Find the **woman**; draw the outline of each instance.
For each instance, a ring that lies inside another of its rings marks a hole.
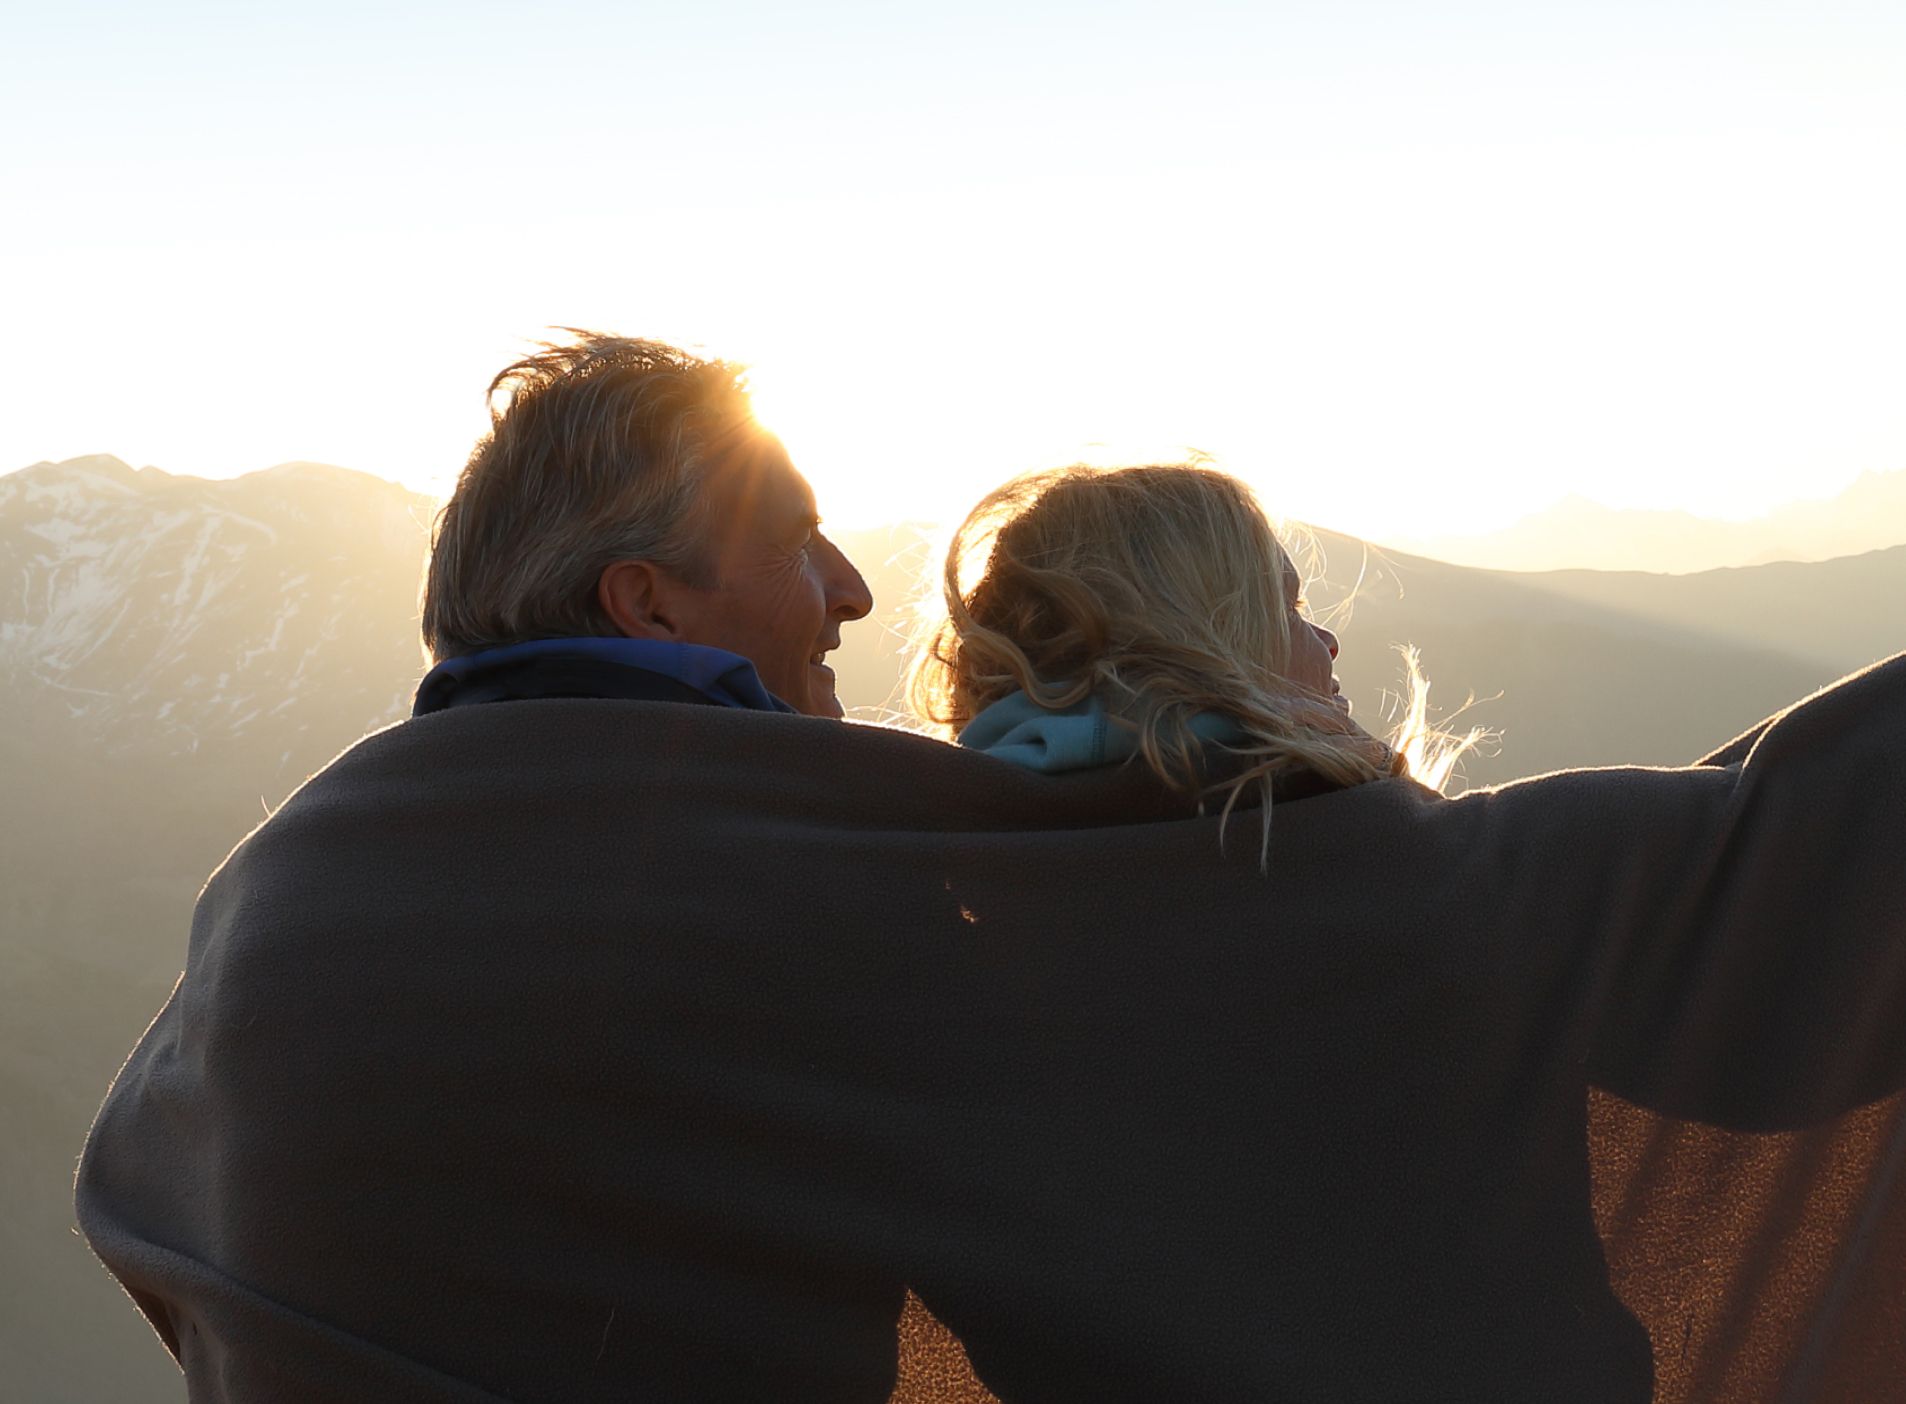
[[[945,614],[929,632],[910,669],[909,701],[917,717],[947,729],[961,744],[1036,770],[1057,774],[1138,759],[1165,785],[1195,799],[1222,794],[1226,813],[1243,798],[1262,804],[1261,845],[1268,845],[1273,804],[1279,793],[1410,775],[1437,788],[1479,731],[1457,740],[1426,724],[1423,681],[1409,653],[1410,704],[1388,745],[1354,722],[1332,670],[1338,638],[1305,615],[1299,573],[1246,484],[1214,469],[1188,464],[1105,470],[1075,467],[1026,474],[987,495],[968,516],[951,545],[944,570]]]
[[[1247,1398],[1864,1399],[1901,1374],[1906,1117],[1895,1102],[1865,1107],[1906,1081],[1906,931],[1895,798],[1906,771],[1906,659],[1894,659],[1798,705],[1687,769],[1568,772],[1447,801],[1430,792],[1467,743],[1425,726],[1420,675],[1400,734],[1385,744],[1354,723],[1331,675],[1337,639],[1305,617],[1298,573],[1245,486],[1205,467],[1046,471],[1013,480],[983,500],[956,534],[944,568],[945,617],[929,627],[908,679],[913,710],[971,749],[1105,797],[1106,828],[1050,841],[1100,915],[1084,934],[1066,913],[1020,922],[1013,939],[1131,959],[1127,936],[1185,954],[1151,973],[1188,1050],[1168,1091],[1141,1093],[1177,1055],[1153,1014],[1088,996],[1038,1005],[1043,1018],[1120,1030],[1132,1099],[1185,1112],[1181,1142],[1142,1149],[1183,1164],[1102,1224],[1115,1245],[1146,1212],[1182,1233],[1214,1204],[1234,1232],[1197,1242],[1213,1273],[1178,1284],[1216,1329],[1202,1348]],[[1255,892],[1208,859],[1209,832],[1183,833],[1174,866],[1134,870],[1146,845],[1115,826],[1140,817],[1108,783],[1116,767],[1191,807],[1262,805]],[[1090,1076],[1067,1068],[1045,1115],[1077,1124],[1057,1147],[1104,1137],[1112,1154],[1045,1173],[1077,1195],[1141,1183],[1118,1159],[1138,1149],[1093,1128],[1123,1118],[1123,1106],[1072,1108],[1063,1092]],[[1188,1329],[1165,1291],[1134,1334]],[[1238,1103],[1242,1077],[1266,1119],[1240,1123],[1206,1107]],[[1258,1032],[1240,1044],[1223,1031],[1240,1004],[1258,1011]],[[984,1313],[972,1308],[968,1347],[989,1379]],[[1132,851],[1086,871],[1093,844]]]

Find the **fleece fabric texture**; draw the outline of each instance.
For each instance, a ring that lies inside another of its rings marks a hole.
[[[117,1079],[87,1144],[77,1188],[81,1228],[180,1360],[194,1401],[883,1401],[896,1389],[896,1327],[908,1289],[964,1343],[972,1372],[1004,1401],[1886,1401],[1906,1378],[1906,860],[1906,655],[1808,699],[1694,767],[1565,772],[1446,800],[1401,779],[1284,802],[1262,874],[1255,845],[1179,811],[1126,768],[1051,777],[922,738],[794,716],[643,701],[537,700],[448,709],[372,735],[312,780],[235,851],[201,896],[182,982]]]

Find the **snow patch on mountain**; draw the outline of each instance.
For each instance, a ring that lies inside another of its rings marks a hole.
[[[303,736],[321,747],[403,714],[408,689],[392,690],[391,678],[413,680],[422,669],[413,607],[434,503],[373,476],[327,465],[292,463],[226,482],[177,476],[100,455],[30,467],[0,478],[0,695],[15,718],[51,717],[81,725],[81,740],[109,752],[191,753],[269,731],[281,767],[301,763],[282,743]]]

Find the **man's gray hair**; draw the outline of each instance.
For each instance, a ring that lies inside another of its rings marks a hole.
[[[710,454],[755,429],[740,366],[700,358],[663,343],[571,330],[569,342],[551,343],[502,371],[490,385],[492,430],[478,442],[435,526],[422,597],[421,636],[435,661],[530,639],[617,634],[598,602],[595,587],[604,568],[621,559],[646,559],[694,583],[707,583],[701,479]]]

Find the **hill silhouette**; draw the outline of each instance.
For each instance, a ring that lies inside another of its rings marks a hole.
[[[179,974],[193,897],[220,858],[300,781],[366,730],[401,718],[423,665],[416,634],[417,585],[433,504],[386,481],[327,465],[292,464],[220,483],[171,475],[100,456],[0,476],[0,878],[0,1093],[8,1134],[0,1137],[1,1360],[12,1397],[45,1402],[178,1400],[183,1392],[158,1343],[71,1232],[70,1181],[85,1129],[112,1074]],[[1571,572],[1528,576],[1454,566],[1319,533],[1329,573],[1311,595],[1344,636],[1340,673],[1361,717],[1372,723],[1400,675],[1392,644],[1417,643],[1440,702],[1485,697],[1473,717],[1501,731],[1501,747],[1467,765],[1471,785],[1572,764],[1683,762],[1837,675],[1900,647],[1897,601],[1906,597],[1906,546],[1841,560],[1672,577]],[[882,605],[878,618],[847,628],[837,667],[844,699],[859,717],[881,716],[898,679],[907,611],[930,550],[918,529],[842,534]]]
[[[1815,562],[1858,554],[1906,542],[1906,472],[1866,472],[1844,491],[1828,499],[1793,501],[1757,518],[1739,521],[1713,520],[1685,512],[1614,509],[1575,495],[1496,531],[1470,535],[1453,534],[1398,541],[1394,544],[1420,555],[1482,568],[1533,571],[1579,568],[1677,574],[1782,561]]]
[[[1486,784],[1569,766],[1682,763],[1806,693],[1899,647],[1897,614],[1879,602],[1906,596],[1906,546],[1832,562],[1775,565],[1681,576],[1583,572],[1540,574],[1481,571],[1381,550],[1331,533],[1319,533],[1330,571],[1310,593],[1318,609],[1332,614],[1345,646],[1337,671],[1366,725],[1385,714],[1381,693],[1399,686],[1393,645],[1408,641],[1420,646],[1435,702],[1447,708],[1480,699],[1470,718],[1501,733],[1500,747],[1463,763],[1466,783]]]

